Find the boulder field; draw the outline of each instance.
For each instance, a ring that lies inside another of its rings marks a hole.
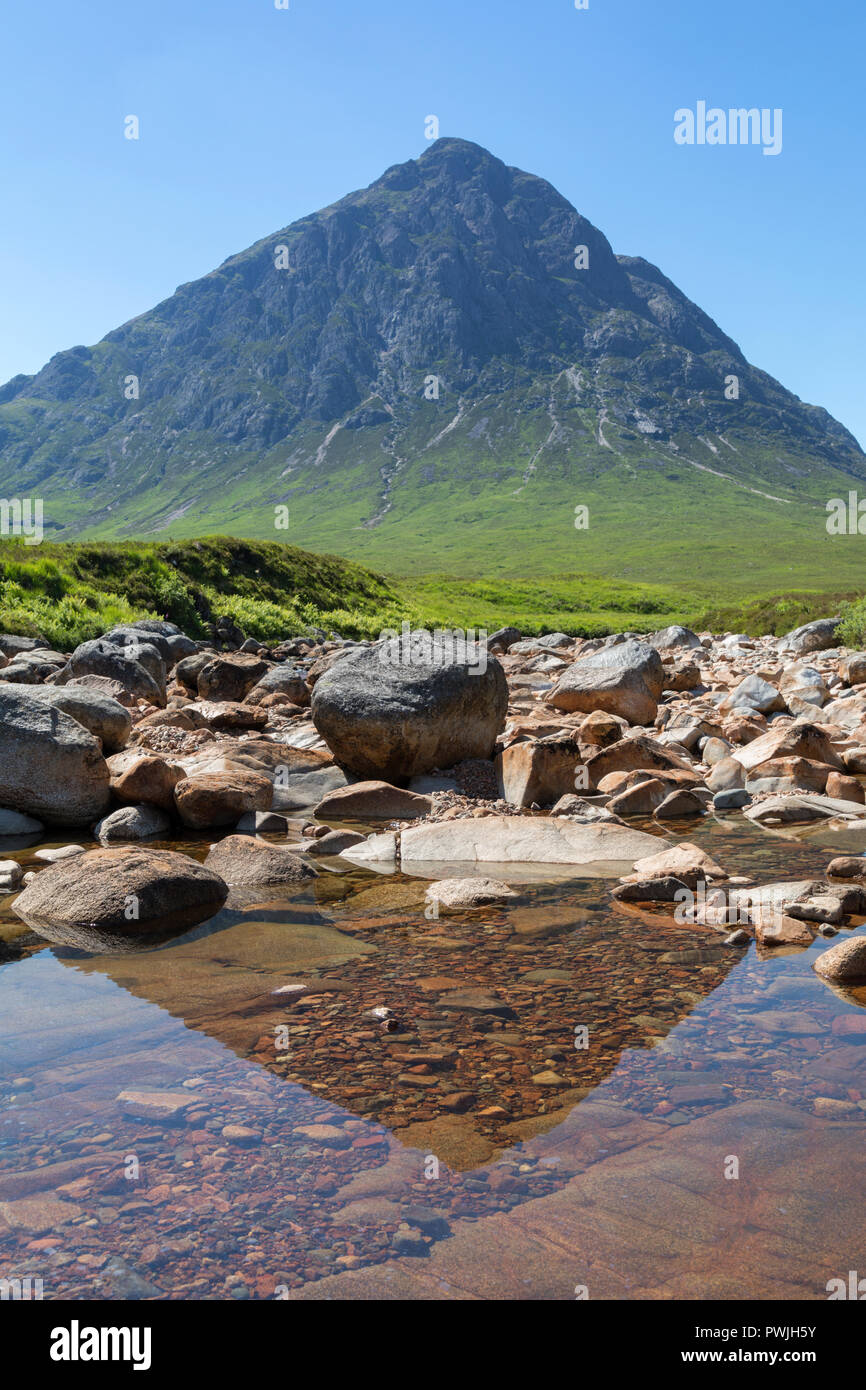
[[[529,866],[542,876],[555,866],[620,877],[618,901],[680,911],[695,927],[725,929],[733,946],[755,937],[763,950],[807,945],[849,923],[866,905],[856,853],[836,859],[821,883],[781,885],[768,901],[742,901],[743,881],[710,861],[686,837],[708,815],[743,817],[758,831],[826,823],[845,826],[845,848],[866,847],[866,655],[835,646],[835,623],[822,619],[782,638],[693,632],[681,627],[583,640],[561,633],[527,639],[511,628],[474,642],[461,634],[410,632],[359,643],[317,632],[267,647],[224,622],[209,642],[195,642],[170,623],[151,619],[114,629],[66,654],[34,639],[0,637],[0,650],[14,654],[0,671],[0,839],[24,836],[32,847],[65,826],[79,843],[28,876],[13,907],[44,934],[148,935],[171,917],[203,922],[220,908],[232,886],[276,885],[297,892],[320,872],[310,861],[403,871],[433,880],[433,899],[452,910],[474,910]],[[204,866],[164,846],[191,837],[211,838]],[[0,892],[21,889],[18,861],[2,858]],[[840,952],[839,980],[855,979],[863,952]]]

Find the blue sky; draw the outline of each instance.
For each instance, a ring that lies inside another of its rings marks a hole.
[[[0,235],[0,380],[38,369],[55,351],[98,338],[257,239],[373,180],[388,166],[423,152],[425,116],[438,115],[442,134],[476,140],[508,162],[546,177],[607,235],[615,250],[652,259],[736,339],[748,357],[806,400],[826,406],[866,444],[866,397],[862,382],[866,281],[862,268],[864,212],[862,76],[866,15],[862,0],[725,0],[592,0],[583,12],[570,0],[297,0],[281,11],[270,0],[86,0],[8,6],[4,18],[4,81],[0,95],[3,195]],[[702,100],[719,107],[783,108],[783,150],[774,158],[753,147],[680,147],[673,141],[674,111]],[[141,118],[140,140],[123,139],[123,120],[132,113]]]

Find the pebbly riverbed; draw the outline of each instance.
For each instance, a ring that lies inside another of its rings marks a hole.
[[[866,1123],[866,1015],[813,974],[810,950],[734,952],[660,909],[611,902],[606,880],[576,877],[524,885],[514,900],[438,919],[425,917],[424,881],[333,862],[311,887],[261,891],[156,949],[110,955],[45,944],[3,903],[2,938],[13,957],[0,967],[0,1266],[7,1278],[41,1278],[44,1298],[573,1297],[579,1285],[596,1297],[826,1297],[825,1283],[855,1260],[864,1229],[856,1197]],[[834,832],[798,829],[772,838],[735,812],[688,826],[688,839],[761,879],[821,875],[835,850]],[[206,843],[173,841],[172,848],[202,859]],[[390,1010],[390,1032],[374,1010]]]

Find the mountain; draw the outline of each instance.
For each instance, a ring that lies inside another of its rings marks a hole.
[[[736,344],[653,264],[614,253],[604,235],[546,181],[506,165],[475,143],[442,138],[417,159],[392,167],[372,185],[263,239],[90,347],[61,351],[33,377],[18,376],[0,389],[0,490],[4,496],[41,497],[51,538],[176,538],[219,532],[337,552],[393,571],[442,571],[470,576],[596,573],[697,584],[823,583],[832,558],[834,584],[859,570],[856,543],[826,536],[826,502],[866,482],[866,458],[851,434],[822,408],[805,404],[745,358]]]

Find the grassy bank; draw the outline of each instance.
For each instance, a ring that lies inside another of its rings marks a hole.
[[[194,637],[205,638],[217,617],[231,616],[247,634],[269,642],[319,627],[353,637],[370,637],[408,621],[413,626],[495,629],[508,623],[528,634],[559,630],[581,635],[599,635],[618,630],[646,631],[678,622],[714,630],[735,629],[751,633],[782,632],[812,618],[836,611],[855,594],[799,591],[718,603],[712,607],[683,588],[562,574],[546,578],[458,579],[436,574],[407,579],[385,577],[346,560],[272,542],[208,537],[171,543],[45,543],[30,548],[20,540],[0,540],[0,630],[45,638],[53,646],[65,651],[119,623],[142,617],[166,617]],[[856,621],[866,625],[858,607]]]
[[[17,540],[0,542],[0,627],[3,631],[42,636],[62,650],[100,634],[113,624],[147,616],[169,618],[191,636],[205,638],[215,618],[230,615],[247,633],[264,641],[298,634],[316,626],[359,635],[376,635],[383,625],[398,624],[406,617],[405,603],[385,578],[337,557],[309,554],[292,546],[211,537],[181,543],[51,544],[29,547]]]

